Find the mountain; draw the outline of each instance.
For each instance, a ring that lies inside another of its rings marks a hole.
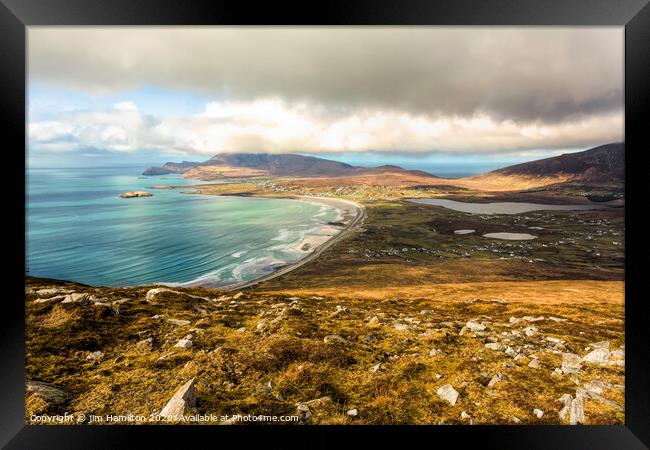
[[[162,175],[174,173],[182,173],[200,163],[184,161],[179,163],[168,162],[161,167],[150,167],[146,169],[143,173],[143,175]]]
[[[515,165],[496,170],[490,173],[502,175],[513,175],[537,177],[551,177],[555,176],[568,177],[568,181],[581,182],[587,184],[603,184],[622,183],[624,179],[624,143],[612,143],[593,148],[585,151],[567,154]]]
[[[384,166],[373,168],[354,166],[346,163],[310,156],[291,154],[237,153],[230,154],[218,154],[206,161],[201,163],[184,162],[180,163],[167,163],[161,167],[151,167],[145,170],[142,175],[159,175],[169,173],[183,173],[185,177],[206,180],[227,177],[245,177],[268,176],[281,177],[285,176],[296,177],[340,177],[356,175],[391,173],[401,173],[429,177],[434,177],[426,172],[418,171],[410,171],[397,166]]]
[[[527,189],[550,185],[565,184],[572,184],[593,187],[623,187],[625,178],[625,143],[611,143],[580,152],[571,153],[510,166],[465,179],[464,185],[485,190],[504,190]]]

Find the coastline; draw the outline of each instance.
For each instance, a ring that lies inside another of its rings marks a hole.
[[[282,197],[257,195],[253,197],[268,198],[282,198],[322,204],[334,207],[341,211],[341,218],[337,221],[343,224],[339,232],[333,235],[326,240],[315,247],[303,257],[296,261],[288,264],[270,273],[248,281],[222,286],[216,289],[227,291],[239,290],[249,288],[262,282],[270,280],[286,274],[302,266],[315,259],[326,250],[344,238],[350,235],[358,225],[362,222],[365,217],[365,210],[362,205],[349,200],[324,197],[302,196],[284,196]]]

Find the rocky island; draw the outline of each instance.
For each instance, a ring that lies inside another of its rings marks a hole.
[[[150,197],[154,195],[150,193],[145,191],[128,191],[130,192],[126,192],[119,195],[120,198],[126,198],[145,197]]]

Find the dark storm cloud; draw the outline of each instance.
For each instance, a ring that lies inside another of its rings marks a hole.
[[[112,93],[147,85],[194,91],[208,96],[246,100],[264,97],[277,97],[289,102],[307,102],[325,114],[338,115],[366,109],[375,109],[435,117],[490,115],[494,120],[553,123],[622,111],[623,61],[623,35],[622,28],[342,28],[49,28],[30,27],[29,32],[29,72],[31,80],[74,88],[90,93]]]

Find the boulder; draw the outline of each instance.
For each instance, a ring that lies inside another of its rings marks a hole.
[[[562,364],[561,369],[563,373],[576,373],[580,371],[582,359],[578,355],[571,353],[562,353]]]
[[[327,344],[340,344],[347,343],[346,339],[339,335],[329,335],[324,337],[323,342]]]
[[[597,348],[589,353],[584,357],[583,356],[582,361],[586,363],[590,363],[600,365],[607,365],[609,362],[609,349],[600,347],[602,348]]]
[[[173,396],[165,406],[160,413],[161,416],[165,417],[169,420],[180,420],[191,408],[195,406],[197,397],[197,390],[195,386],[195,379],[193,378],[177,389],[177,390]]]
[[[66,304],[74,303],[77,304],[87,304],[89,301],[89,294],[85,293],[73,293],[72,294],[68,294],[65,298],[61,303]]]
[[[48,405],[58,405],[64,403],[70,398],[70,394],[65,390],[52,384],[36,381],[26,381],[26,392],[35,394],[42,398]]]
[[[308,425],[312,423],[312,414],[310,409],[307,405],[303,404],[299,404],[296,406],[296,410],[298,417],[298,423],[304,425]]]
[[[175,347],[177,347],[186,349],[192,347],[193,343],[192,340],[188,339],[180,339],[175,345]]]
[[[492,378],[488,384],[487,387],[491,387],[490,388],[494,386],[498,383],[502,381],[508,381],[508,377],[507,376],[503,374],[497,373]]]
[[[448,402],[453,406],[454,406],[459,396],[459,392],[455,390],[451,384],[446,384],[437,389],[436,394],[442,399]]]
[[[482,331],[486,329],[486,326],[480,323],[473,321],[468,321],[465,326],[467,328],[472,331]]]

